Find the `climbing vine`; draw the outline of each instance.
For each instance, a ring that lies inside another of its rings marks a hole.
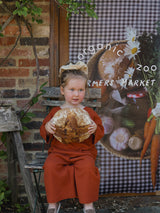
[[[23,23],[27,28],[28,30],[29,31],[32,42],[33,51],[35,58],[36,62],[37,78],[36,89],[34,94],[32,98],[28,103],[27,105],[30,107],[31,103],[33,98],[37,97],[39,85],[39,71],[40,71],[36,48],[34,41],[32,30],[32,25],[29,20],[30,20],[31,17],[32,22],[36,22],[39,24],[41,24],[43,22],[41,18],[40,17],[42,10],[42,9],[35,4],[33,0],[24,0],[12,1],[12,7],[9,7],[5,0],[1,0],[3,1],[0,1],[0,7],[8,14],[8,18],[2,26],[0,26],[0,36],[3,37],[4,37],[3,30],[10,24],[12,20],[15,20],[19,29],[19,33],[16,39],[16,41],[12,48],[11,48],[9,52],[0,63],[0,65],[1,67],[4,63],[9,57],[13,51],[16,47],[21,37],[22,27],[21,27]]]
[[[4,64],[4,63],[9,57],[13,51],[16,47],[21,37],[21,31],[22,33],[21,24],[25,24],[29,32],[31,37],[33,50],[36,62],[37,74],[37,80],[35,94],[34,92],[33,98],[38,96],[37,95],[39,87],[39,73],[40,71],[36,48],[34,41],[32,30],[32,23],[30,23],[30,17],[32,21],[33,22],[37,22],[35,23],[40,24],[44,21],[41,18],[42,9],[35,4],[34,0],[16,0],[12,1],[12,7],[9,7],[5,0],[0,0],[0,6],[9,16],[8,18],[3,25],[0,25],[0,36],[3,37],[3,30],[10,24],[13,19],[15,20],[18,26],[19,30],[19,35],[18,35],[15,43],[9,52],[7,56],[6,55],[2,61],[1,59],[0,66]],[[55,0],[59,6],[66,9],[67,13],[67,18],[69,18],[70,17],[72,13],[77,14],[81,14],[85,15],[86,14],[91,17],[97,18],[97,14],[95,12],[95,5],[94,0],[81,0],[83,1],[75,0]],[[27,105],[30,107],[30,106],[33,101],[32,98]]]

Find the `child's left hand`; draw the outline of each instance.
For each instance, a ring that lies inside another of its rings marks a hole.
[[[92,120],[92,124],[91,122],[89,129],[88,127],[88,132],[90,135],[95,133],[95,132],[97,128],[97,127],[96,123]]]

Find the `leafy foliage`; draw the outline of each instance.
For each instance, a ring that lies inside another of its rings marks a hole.
[[[41,8],[36,6],[33,0],[19,0],[15,2],[16,9],[13,11],[13,15],[14,15],[18,14],[16,15],[27,17],[29,15],[31,15],[32,19],[32,22],[36,21],[38,24],[42,23],[42,19],[40,19],[40,17],[42,10]]]
[[[6,185],[6,181],[0,180],[0,210],[1,212],[2,205],[3,205],[8,202],[9,197],[11,193],[11,191],[9,189],[7,183]]]
[[[3,210],[6,212],[8,212],[8,208],[14,210],[14,212],[18,213],[31,212],[27,210],[29,210],[29,204],[22,205],[18,203],[12,204],[11,203],[11,192],[9,188],[7,182],[6,184],[6,180],[0,180],[0,212],[3,212]]]
[[[19,115],[22,125],[23,131],[20,133],[23,134],[25,130],[29,130],[28,129],[25,125],[27,123],[31,121],[34,116],[35,118],[35,114],[29,111],[33,105],[37,103],[39,101],[39,97],[43,95],[45,93],[45,89],[44,91],[43,88],[48,82],[43,83],[40,87],[39,92],[39,93],[34,96],[31,100],[29,104],[29,108],[28,106],[27,110],[22,110],[19,112],[18,113],[18,117]],[[1,137],[1,141],[2,141],[4,145],[6,145],[5,142],[6,142],[7,134],[6,132],[3,132]],[[7,159],[7,152],[1,150],[0,153],[0,159]]]
[[[2,150],[0,150],[0,159],[4,159],[3,160],[7,159],[7,155],[6,151]]]
[[[147,65],[149,68],[149,70],[148,71],[143,73],[145,78],[147,79],[154,80],[154,79],[156,80],[154,84],[152,86],[148,86],[147,88],[151,95],[153,100],[152,99],[153,103],[157,101],[157,97],[159,100],[160,96],[159,92],[160,82],[160,40],[160,22],[157,23],[157,29],[156,27],[157,32],[155,34],[153,33],[147,34],[145,31],[139,38],[141,52],[139,54],[140,63],[142,64],[142,68],[143,67]],[[153,66],[157,67],[156,71],[154,71],[150,68]]]
[[[1,33],[2,29],[2,26],[0,24],[0,37],[1,37],[5,36]]]
[[[67,11],[67,18],[71,18],[69,17],[73,14],[71,13],[78,14],[84,14],[82,15],[86,14],[90,17],[94,18],[98,18],[97,14],[96,14],[95,10],[96,4],[95,6],[94,0],[84,0],[80,1],[74,0],[57,0],[57,1],[61,6],[65,6],[65,7]]]
[[[16,205],[15,203],[16,213],[22,213],[26,212],[26,209],[30,206],[28,204],[24,205],[22,205],[18,203]]]
[[[39,101],[39,97],[43,95],[45,93],[45,89],[44,91],[43,88],[48,82],[43,83],[40,87],[38,95],[37,93],[34,97],[33,96],[29,104],[29,108],[28,109],[24,111],[25,110],[21,110],[19,113],[19,115],[22,125],[23,131],[28,129],[27,128],[25,125],[25,124],[31,121],[34,116],[35,118],[35,114],[31,112],[29,112],[30,108],[34,105]]]

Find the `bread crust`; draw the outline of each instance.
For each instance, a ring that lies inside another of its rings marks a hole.
[[[123,78],[124,75],[131,62],[125,55],[124,57],[124,48],[126,47],[126,44],[120,44],[115,47],[114,45],[110,50],[106,50],[102,55],[99,60],[98,65],[98,71],[100,75],[103,80],[110,80],[108,81],[114,80],[113,87],[113,88],[117,89],[119,86],[120,85],[116,83],[117,80]],[[118,51],[122,51],[123,53],[123,54],[117,54]],[[114,50],[115,49],[117,50]]]
[[[92,121],[89,115],[84,109],[76,108],[65,108],[56,112],[55,114],[51,120],[54,125],[55,123],[56,131],[54,135],[60,142],[64,143],[81,142],[88,138],[90,136],[88,133],[88,129]]]

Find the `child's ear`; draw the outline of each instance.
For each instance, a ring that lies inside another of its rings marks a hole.
[[[64,89],[61,85],[60,87],[60,91],[63,96],[64,94]]]

